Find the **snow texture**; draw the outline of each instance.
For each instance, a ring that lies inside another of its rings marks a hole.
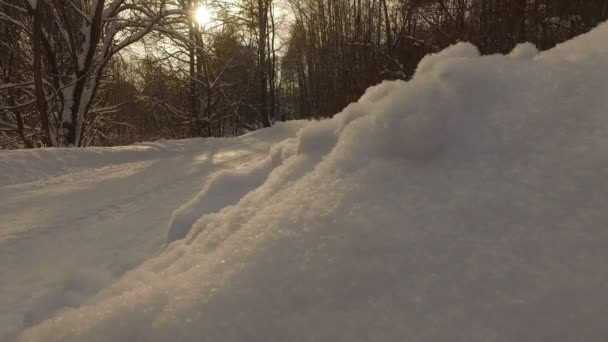
[[[608,201],[608,63],[608,23],[589,33],[541,54],[529,45],[520,45],[509,55],[480,56],[476,48],[463,42],[424,59],[410,82],[387,82],[374,87],[332,119],[311,123],[299,131],[297,136],[275,145],[267,158],[245,169],[218,173],[194,199],[174,212],[165,249],[99,292],[82,307],[67,310],[22,332],[17,341],[499,341],[604,341],[608,335],[608,213],[604,207]]]
[[[84,304],[101,289],[110,284],[118,277],[159,251],[165,245],[166,224],[175,208],[192,198],[215,171],[244,169],[265,157],[273,144],[295,135],[304,122],[292,122],[232,139],[194,139],[178,141],[162,141],[117,148],[65,149],[48,149],[0,152],[0,179],[8,184],[0,187],[0,341],[11,341],[21,329],[35,325],[68,308],[75,308]]]

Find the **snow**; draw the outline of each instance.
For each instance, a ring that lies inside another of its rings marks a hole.
[[[363,97],[330,120],[308,123],[295,134],[269,140],[264,130],[249,137],[248,143],[278,141],[265,156],[235,170],[233,162],[215,166],[224,169],[209,177],[206,165],[192,165],[192,154],[184,153],[189,164],[155,157],[156,151],[140,151],[153,166],[141,165],[124,184],[114,179],[86,186],[108,188],[107,196],[136,180],[154,201],[140,203],[147,227],[142,229],[142,216],[95,237],[120,244],[113,251],[142,250],[134,267],[122,267],[124,275],[89,271],[88,267],[103,270],[92,262],[79,262],[80,272],[65,279],[63,306],[48,314],[45,304],[28,316],[29,327],[18,334],[17,341],[568,341],[603,341],[608,334],[608,248],[608,214],[604,207],[608,200],[608,98],[608,23],[589,33],[541,54],[531,45],[520,45],[509,55],[480,56],[475,47],[463,42],[422,60],[411,82],[392,81],[370,88]],[[174,197],[172,181],[182,180],[184,164],[200,174]],[[13,280],[33,265],[15,265],[15,273],[3,277],[17,287],[38,273]],[[197,143],[218,143],[226,154],[246,148],[237,141],[219,139]],[[35,250],[30,246],[16,250],[14,258],[2,264],[11,265]],[[123,154],[135,148],[85,151],[81,153]],[[82,258],[82,251],[56,253],[59,267],[67,256]],[[93,250],[97,262],[122,260]],[[39,198],[17,191],[9,197],[26,196],[24,204]],[[71,150],[54,150],[53,164]],[[162,250],[140,248],[137,237]],[[29,154],[11,156],[29,166]],[[71,248],[79,249],[80,236],[74,235]],[[156,211],[176,208],[171,218]],[[172,206],[188,192],[191,200]],[[146,177],[145,171],[157,166],[158,173]],[[167,187],[153,188],[160,178]],[[138,210],[120,209],[124,216]],[[194,195],[197,180],[201,191]],[[25,220],[23,213],[13,219]],[[197,149],[204,154],[208,146]]]
[[[534,44],[530,43],[521,43],[516,46],[509,55],[510,57],[518,59],[532,59],[538,55],[539,54],[539,50],[538,49]]]
[[[277,125],[271,129],[252,133],[236,139],[195,139],[176,141],[162,141],[115,148],[73,148],[2,151],[0,158],[0,341],[10,341],[12,336],[23,328],[36,324],[67,307],[77,307],[125,272],[160,250],[165,242],[166,225],[174,209],[192,198],[215,170],[239,169],[264,157],[273,143],[294,135],[303,122],[293,122],[288,125]]]

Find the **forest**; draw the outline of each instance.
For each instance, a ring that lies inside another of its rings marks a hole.
[[[368,87],[384,80],[410,79],[422,57],[461,41],[473,42],[483,54],[507,53],[520,42],[532,42],[542,51],[589,30],[608,18],[608,0],[190,0],[0,0],[0,149],[75,146],[113,146],[160,139],[237,136],[281,121],[299,119],[318,119],[330,117],[361,96]]]

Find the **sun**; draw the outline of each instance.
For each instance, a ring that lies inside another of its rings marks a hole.
[[[201,5],[196,9],[195,16],[196,22],[202,27],[206,26],[207,25],[213,21],[213,16],[211,11],[207,6],[203,5]]]

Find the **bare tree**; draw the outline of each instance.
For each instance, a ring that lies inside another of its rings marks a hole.
[[[608,3],[604,0],[287,0],[292,12],[288,30],[282,30],[276,16],[276,7],[283,3],[271,0],[243,0],[227,2],[216,0],[0,0],[0,145],[11,148],[67,145],[80,146],[114,140],[122,142],[160,137],[221,136],[269,126],[279,118],[319,118],[333,115],[362,94],[366,88],[385,79],[409,79],[423,56],[459,41],[471,41],[485,54],[510,51],[518,42],[531,41],[543,50],[586,31],[608,18]],[[202,25],[194,20],[194,12],[203,5],[213,9],[216,17],[210,25]],[[119,96],[111,96],[119,88],[141,101],[131,105],[131,118],[123,110],[125,105]],[[123,72],[130,65],[138,80],[130,82],[111,76]],[[136,42],[138,49],[129,49]]]
[[[4,15],[0,16],[1,21],[19,28],[23,40],[29,43],[29,53],[32,57],[32,80],[23,86],[33,89],[36,108],[41,126],[41,139],[44,145],[51,146],[69,145],[82,146],[87,130],[88,116],[102,77],[104,68],[114,55],[144,37],[162,18],[180,12],[166,8],[164,1],[102,0],[33,0],[10,6],[21,14],[17,19]]]

